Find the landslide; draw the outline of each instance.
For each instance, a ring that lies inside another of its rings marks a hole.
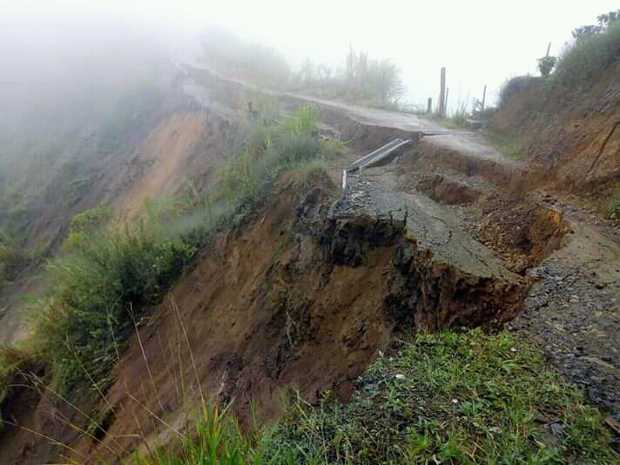
[[[172,434],[170,428],[183,429],[203,395],[220,403],[232,402],[234,410],[247,425],[255,404],[260,422],[276,419],[282,411],[282,393],[293,387],[309,402],[317,401],[322,393],[331,389],[346,401],[352,394],[354,381],[396,335],[414,330],[478,324],[512,317],[524,299],[526,284],[503,275],[480,277],[442,260],[406,230],[407,224],[397,218],[342,214],[336,187],[321,170],[306,178],[300,173],[284,176],[262,207],[242,220],[232,231],[219,233],[160,305],[148,313],[114,370],[114,383],[95,408],[103,430],[97,433],[97,440],[83,436],[77,440],[68,428],[50,418],[50,394],[43,393],[32,416],[33,426],[47,421],[48,430],[59,434],[54,439],[66,441],[75,452],[59,451],[81,461],[114,460],[110,449],[122,456],[146,442],[151,447],[167,442]],[[43,458],[32,452],[25,434],[21,441],[13,442],[0,463],[36,463]],[[12,435],[0,434],[0,451],[6,446],[5,440]]]
[[[202,107],[186,96],[171,83],[161,96],[156,107],[136,113],[131,121],[110,134],[110,127],[104,125],[94,130],[89,127],[82,129],[77,142],[66,141],[65,152],[58,158],[42,184],[23,187],[23,200],[0,210],[0,232],[4,226],[15,231],[22,248],[36,254],[37,260],[21,272],[14,281],[0,287],[0,343],[13,343],[25,337],[25,329],[21,316],[23,308],[23,295],[40,292],[45,285],[37,276],[38,266],[44,259],[58,253],[65,238],[72,218],[77,214],[100,205],[111,205],[116,216],[130,219],[138,214],[147,200],[183,195],[194,195],[206,189],[215,171],[239,144],[240,122],[229,114],[215,109]],[[2,197],[2,183],[0,179],[0,199],[9,202],[9,197]],[[131,105],[127,103],[122,112],[133,110]]]

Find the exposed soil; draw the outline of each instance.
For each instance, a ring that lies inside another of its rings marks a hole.
[[[501,132],[514,135],[522,146],[528,168],[528,185],[530,189],[542,186],[548,190],[563,195],[569,192],[576,195],[605,215],[609,196],[620,179],[620,84],[618,79],[620,64],[616,64],[593,78],[587,86],[567,87],[557,85],[550,92],[542,81],[533,79],[527,88],[511,97],[492,119],[492,126]]]
[[[585,386],[591,399],[617,417],[620,413],[620,239],[614,226],[547,193],[522,194],[524,166],[501,155],[476,134],[461,131],[446,133],[420,118],[285,95],[283,104],[291,108],[309,100],[321,105],[324,122],[332,132],[353,140],[354,153],[331,163],[328,176],[312,178],[310,189],[301,189],[294,179],[283,179],[274,194],[236,230],[218,235],[160,306],[149,312],[115,369],[115,381],[104,400],[96,399],[103,430],[95,439],[72,437],[68,429],[48,414],[56,408],[42,395],[34,412],[22,412],[25,423],[44,427],[75,448],[74,457],[83,462],[104,458],[113,461],[135,448],[163,444],[188,423],[189,414],[203,396],[224,403],[230,402],[242,421],[247,423],[253,401],[263,422],[279,416],[283,391],[295,387],[310,403],[331,388],[345,400],[350,395],[354,380],[397,333],[460,326],[500,326],[505,323],[538,341],[554,364],[570,379]],[[122,202],[131,212],[145,196],[168,191],[190,167],[202,166],[202,179],[208,180],[212,154],[224,152],[224,143],[233,141],[235,123],[220,115],[243,106],[243,83],[230,83],[220,102],[194,82],[191,93],[199,104],[227,107],[211,124],[198,114],[178,115],[161,124],[144,146],[153,148],[154,156],[139,155],[136,162],[149,177],[140,176],[123,191],[134,193]],[[351,177],[348,189],[341,195],[338,186],[340,170],[355,157],[403,134],[414,140],[413,149],[398,154],[394,162]],[[13,437],[7,461],[0,455],[0,463],[35,463],[52,459],[51,454],[30,452],[34,442],[14,430],[0,434],[0,449]],[[208,134],[223,130],[210,147]]]

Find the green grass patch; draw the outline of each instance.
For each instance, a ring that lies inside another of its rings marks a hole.
[[[608,203],[607,212],[610,219],[620,222],[620,182],[615,187],[615,188]]]
[[[264,441],[264,463],[277,464],[526,464],[618,464],[618,456],[610,449],[608,432],[603,427],[600,413],[585,403],[582,395],[547,367],[538,351],[513,335],[505,333],[490,337],[478,330],[461,334],[446,332],[435,335],[420,335],[393,357],[381,356],[358,381],[358,390],[349,405],[342,405],[328,398],[316,409],[298,404]]]

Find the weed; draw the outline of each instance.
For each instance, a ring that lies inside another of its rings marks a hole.
[[[608,203],[608,215],[610,219],[620,222],[620,183],[618,183],[615,188]]]

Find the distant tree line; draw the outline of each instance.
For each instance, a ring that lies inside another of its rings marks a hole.
[[[344,66],[335,68],[306,59],[298,70],[292,71],[289,64],[279,52],[273,49],[259,44],[246,42],[228,31],[212,27],[204,34],[202,46],[202,60],[213,70],[226,76],[245,80],[267,87],[290,90],[328,98],[333,98],[379,106],[391,106],[397,104],[405,89],[401,79],[399,68],[388,59],[370,59],[367,52],[356,52],[351,45],[344,59]]]
[[[306,60],[300,70],[294,74],[292,84],[293,88],[331,98],[340,98],[348,101],[361,102],[382,106],[395,105],[404,93],[405,88],[400,77],[400,70],[394,63],[387,59],[378,60],[369,58],[368,53],[362,51],[356,52],[351,45],[345,59],[345,67],[338,69],[334,69],[322,64],[314,64],[311,60]]]

